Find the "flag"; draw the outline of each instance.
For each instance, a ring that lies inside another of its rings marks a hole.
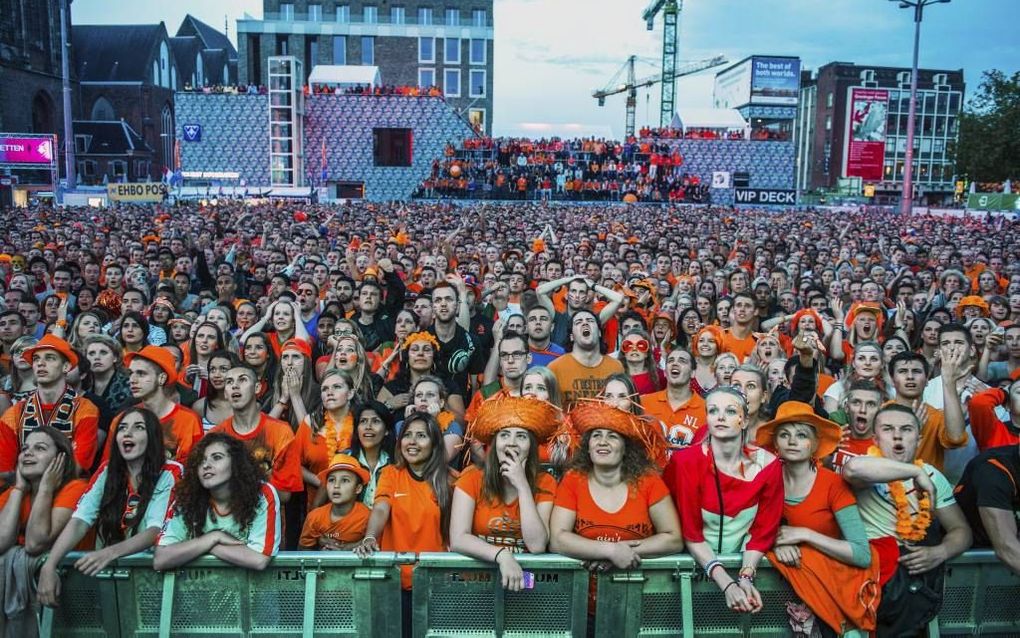
[[[321,144],[321,182],[326,182],[328,175],[328,167],[327,162],[326,151],[325,138],[323,138]]]
[[[168,166],[163,167],[161,183],[169,185],[172,180],[172,173]]]

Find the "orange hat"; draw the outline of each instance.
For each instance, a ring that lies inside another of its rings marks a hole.
[[[306,340],[296,337],[292,337],[283,343],[281,347],[281,354],[288,350],[296,350],[306,357],[311,359],[312,351],[311,345]]]
[[[467,434],[469,438],[473,438],[484,444],[489,444],[498,431],[510,427],[517,427],[527,430],[533,434],[540,443],[545,442],[560,426],[561,418],[560,409],[546,401],[528,397],[504,396],[484,401],[478,411],[477,416],[469,427]]]
[[[983,297],[976,295],[970,295],[962,298],[959,302],[956,308],[956,313],[958,318],[962,318],[963,314],[963,309],[968,306],[980,308],[983,317],[988,317],[990,312],[988,304]]]
[[[814,456],[819,460],[832,454],[837,448],[842,436],[842,431],[839,425],[834,422],[818,416],[810,405],[797,401],[786,401],[780,405],[775,418],[759,427],[756,434],[756,441],[759,446],[774,448],[774,438],[778,426],[788,423],[803,423],[814,428],[819,444]]]
[[[664,466],[668,456],[668,446],[661,428],[650,420],[619,409],[600,400],[585,400],[569,412],[558,434],[565,434],[570,437],[572,443],[571,447],[576,447],[578,442],[587,432],[597,429],[609,429],[642,445],[649,459],[660,466]]]
[[[403,345],[405,350],[409,348],[412,343],[419,342],[426,342],[430,344],[435,352],[439,352],[440,348],[440,344],[434,335],[426,331],[419,331],[408,335],[405,339]]]
[[[797,329],[801,319],[806,315],[812,317],[819,335],[823,334],[823,327],[820,315],[812,308],[806,308],[798,311],[794,314],[789,327],[789,334],[792,336],[797,334]],[[847,325],[851,325],[849,321]]]
[[[881,307],[875,302],[857,302],[851,306],[845,318],[845,327],[850,330],[859,314],[863,312],[874,314],[877,320],[877,327],[876,334],[880,334],[882,330],[885,318],[885,313]]]
[[[125,357],[125,364],[129,366],[135,358],[142,358],[158,366],[167,376],[167,380],[164,385],[171,385],[177,378],[176,361],[170,351],[160,346],[149,345],[142,348],[138,353],[128,353]]]
[[[333,472],[342,470],[351,472],[358,476],[363,484],[367,484],[371,478],[369,471],[362,466],[354,457],[346,454],[336,454],[328,467],[317,475],[320,481],[321,486],[325,487],[329,475]]]
[[[79,358],[77,354],[67,341],[51,334],[47,334],[33,346],[24,350],[22,357],[25,362],[31,364],[34,353],[44,350],[54,350],[64,357],[74,368],[78,366]]]
[[[377,268],[373,267],[369,267],[364,270],[363,277],[370,277],[378,279],[378,272]]]

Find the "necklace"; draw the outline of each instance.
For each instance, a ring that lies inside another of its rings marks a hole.
[[[902,481],[893,481],[888,484],[890,495],[895,505],[897,519],[896,530],[899,537],[903,540],[917,542],[921,541],[925,538],[927,530],[931,523],[931,507],[930,496],[924,491],[919,497],[916,515],[911,515],[911,507],[907,497],[905,487]],[[913,463],[919,467],[923,468],[923,461],[917,460]]]

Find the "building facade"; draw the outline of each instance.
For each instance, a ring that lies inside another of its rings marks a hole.
[[[860,178],[865,195],[873,188],[876,203],[891,203],[898,199],[902,186],[909,107],[911,72],[909,68],[871,66],[842,62],[833,62],[819,68],[812,76],[803,78],[797,129],[809,136],[798,143],[798,188],[805,190],[834,189],[846,178]],[[936,204],[953,197],[955,178],[954,151],[958,137],[959,117],[963,107],[965,88],[963,70],[920,69],[916,104],[913,176],[916,200]],[[884,114],[884,122],[877,121],[875,114]]]
[[[316,65],[357,65],[378,67],[383,85],[439,87],[450,105],[476,128],[486,133],[491,132],[493,112],[494,39],[493,0],[397,0],[393,2],[350,0],[263,0],[264,20],[242,19],[237,22],[239,76],[242,84],[268,85],[267,61],[270,56],[293,56],[301,61],[307,78]]]

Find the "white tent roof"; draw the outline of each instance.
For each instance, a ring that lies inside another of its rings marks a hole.
[[[309,85],[337,85],[341,86],[366,85],[377,86],[381,84],[379,66],[331,65],[316,65],[311,72],[309,79]]]
[[[703,108],[686,108],[675,113],[670,127],[683,129],[696,128],[723,129],[746,129],[748,124],[736,109]]]

